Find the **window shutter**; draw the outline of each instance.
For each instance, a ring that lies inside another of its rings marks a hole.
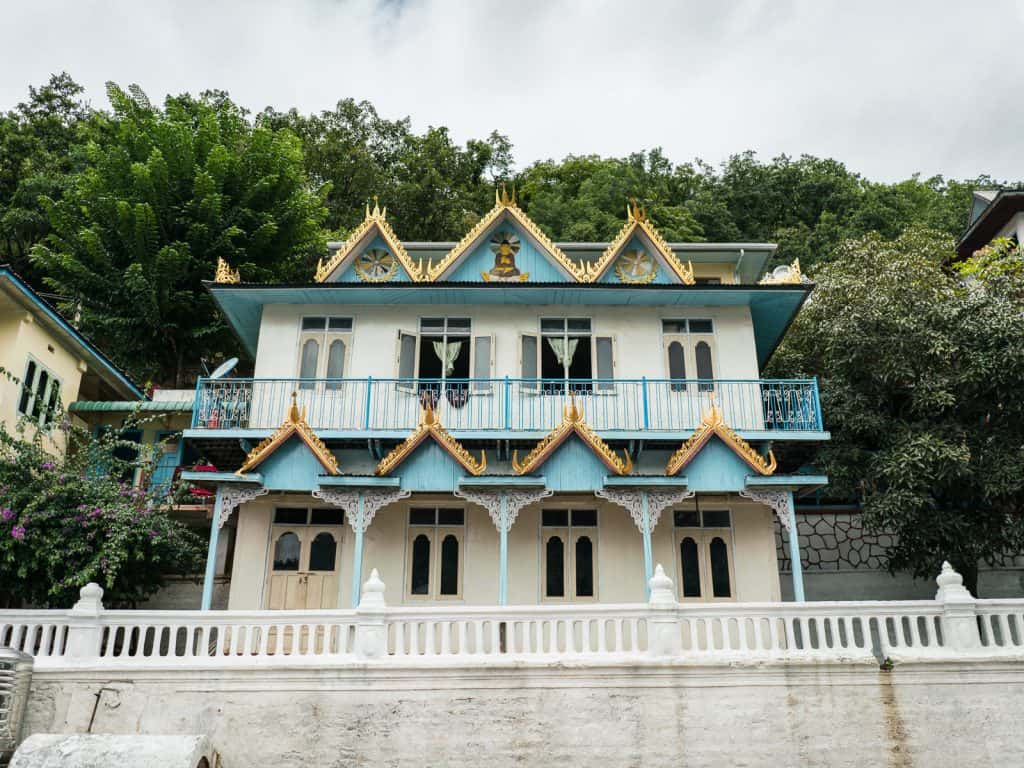
[[[492,389],[492,382],[488,381],[493,377],[493,357],[495,344],[493,335],[474,337],[474,352],[472,392],[489,393]]]
[[[597,390],[604,392],[613,392],[616,384],[611,380],[615,378],[615,348],[614,337],[608,336],[600,336],[595,339],[596,355],[596,378],[602,380],[597,383]]]
[[[415,392],[416,362],[418,339],[417,334],[399,329],[397,347],[397,376],[400,380],[398,384],[399,389],[411,392]]]
[[[534,334],[521,334],[520,339],[520,373],[522,379],[530,379],[534,381],[523,382],[521,386],[524,391],[537,391],[539,385],[537,381],[538,369],[538,337]]]

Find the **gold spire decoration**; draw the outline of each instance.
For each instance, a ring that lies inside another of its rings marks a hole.
[[[414,282],[424,280],[422,259],[418,265],[410,257],[386,218],[387,209],[379,206],[378,198],[375,194],[373,209],[366,205],[364,220],[350,235],[346,241],[326,262],[319,260],[314,282],[325,282],[338,268],[361,245],[367,242],[375,232],[379,234],[389,248],[396,259],[405,269]]]
[[[517,205],[515,187],[510,195],[503,183],[500,189],[495,190],[495,206],[474,225],[449,253],[428,268],[422,279],[433,282],[443,275],[460,257],[464,255],[503,217],[507,217],[516,223],[560,266],[578,282],[586,282],[584,265],[573,262]]]
[[[725,423],[721,411],[716,405],[712,394],[710,408],[702,413],[702,422],[690,437],[670,458],[666,468],[666,475],[675,475],[692,460],[714,435],[724,443],[755,471],[764,476],[773,474],[778,465],[773,453],[769,451],[767,460]]]
[[[240,275],[238,269],[232,270],[226,260],[219,256],[214,279],[214,282],[222,284],[236,284],[240,282]]]
[[[284,421],[272,435],[265,439],[249,452],[244,463],[235,473],[240,476],[248,472],[263,462],[275,451],[295,435],[304,442],[325,469],[329,475],[340,475],[337,459],[307,423],[305,407],[300,410],[297,404],[297,395],[293,391],[292,400]]]
[[[583,282],[593,283],[599,281],[610,266],[618,257],[635,234],[641,234],[684,285],[695,285],[695,280],[692,262],[683,263],[673,251],[668,243],[661,235],[647,216],[645,208],[639,206],[635,199],[631,199],[626,207],[627,219],[617,235],[595,262],[587,264],[581,262],[585,275]]]
[[[771,272],[766,274],[759,282],[759,284],[771,285],[774,284],[801,284],[803,281],[803,276],[798,257],[788,267],[781,265]]]
[[[563,421],[537,444],[520,464],[518,460],[518,451],[513,451],[512,466],[517,474],[522,475],[532,472],[545,462],[570,436],[575,434],[591,449],[608,469],[618,475],[627,475],[633,470],[633,464],[628,452],[623,451],[624,459],[620,459],[615,453],[585,421],[582,411],[577,407],[574,394],[569,405],[565,407]]]
[[[389,474],[418,448],[429,436],[471,475],[478,476],[486,471],[486,454],[482,450],[479,462],[441,425],[439,417],[429,402],[424,402],[418,426],[412,431],[405,441],[397,446],[380,461],[375,471],[375,475],[382,476]]]

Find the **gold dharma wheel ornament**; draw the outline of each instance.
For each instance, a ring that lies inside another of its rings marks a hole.
[[[653,256],[643,250],[630,250],[622,253],[615,265],[615,271],[621,282],[633,284],[644,284],[652,282],[657,275],[658,268]]]
[[[354,267],[357,275],[365,282],[377,283],[390,281],[397,274],[398,262],[394,255],[384,249],[369,249],[357,257]]]

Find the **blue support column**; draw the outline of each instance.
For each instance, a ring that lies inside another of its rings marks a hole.
[[[500,541],[499,584],[499,605],[507,605],[508,559],[508,532],[509,526],[508,521],[507,494],[502,490],[500,501],[500,511],[499,515],[500,525],[499,531]]]
[[[799,546],[799,539],[792,491],[788,491],[786,495],[787,505],[787,516],[789,523],[788,540],[794,598],[796,602],[805,602],[805,598],[801,558]]]
[[[206,611],[210,610],[212,603],[212,596],[216,570],[217,551],[220,527],[219,523],[222,507],[222,486],[218,485],[216,490],[215,501],[211,526],[201,602],[201,610]]]
[[[364,518],[364,493],[360,490],[358,497],[356,516],[355,534],[351,594],[351,608],[358,607],[361,597],[361,577],[363,554],[363,543],[365,527]]]
[[[653,562],[651,532],[649,508],[649,500],[647,492],[643,491],[641,497],[643,552],[644,557],[645,591],[648,600],[650,597],[650,580],[653,575]]]

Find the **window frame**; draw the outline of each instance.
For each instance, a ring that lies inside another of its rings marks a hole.
[[[333,341],[341,340],[345,346],[342,367],[341,381],[352,376],[347,376],[352,358],[356,319],[354,315],[337,315],[327,314],[307,315],[299,316],[298,331],[298,340],[296,360],[296,379],[306,379],[321,380],[329,378],[327,373],[330,362],[330,352]],[[303,377],[302,365],[305,346],[309,340],[315,340],[318,344],[315,375],[311,377]],[[323,329],[303,329],[306,319],[322,318],[325,320]],[[349,330],[331,330],[330,325],[332,319],[349,320]],[[309,390],[315,388],[315,381],[298,383],[299,389]],[[326,386],[329,382],[320,382]],[[329,388],[337,389],[337,385]]]
[[[405,509],[405,523],[406,527],[403,584],[403,593],[405,601],[414,603],[438,601],[451,602],[460,602],[464,600],[464,584],[466,557],[466,534],[468,514],[464,506],[439,503],[410,504]],[[428,564],[428,586],[426,594],[413,594],[411,581],[413,569],[414,543],[418,535],[426,535],[430,548]],[[457,582],[457,592],[452,595],[441,595],[441,579],[443,552],[443,542],[449,535],[453,535],[458,545]],[[459,509],[462,513],[462,524],[439,523],[439,513],[441,509],[450,510]],[[424,523],[412,523],[411,518],[412,510],[429,510],[433,510],[434,522],[430,524]]]
[[[489,383],[474,385],[477,362],[476,348],[478,340],[485,338],[489,339],[488,379],[494,379],[496,337],[494,333],[476,333],[474,329],[476,321],[472,315],[460,314],[458,315],[428,315],[418,316],[415,331],[400,327],[397,331],[394,371],[398,389],[406,392],[417,393],[420,381],[439,382],[440,389],[444,390],[449,378],[442,369],[441,376],[436,378],[424,378],[419,375],[420,365],[423,353],[423,337],[428,336],[441,336],[447,344],[449,335],[468,338],[469,352],[468,366],[469,374],[465,380],[469,382],[469,389],[472,394],[487,395],[493,394],[493,386]],[[411,367],[412,376],[402,376],[403,359],[402,340],[403,335],[414,339],[414,353]],[[443,331],[423,330],[423,319],[442,319],[444,323]],[[468,320],[469,326],[465,332],[450,330],[448,326],[451,319]],[[463,382],[462,377],[451,377],[453,381]]]
[[[705,509],[698,506],[692,507],[676,507],[671,509],[673,528],[673,553],[678,590],[678,602],[697,603],[722,602],[737,602],[737,588],[735,568],[735,509],[729,504],[715,504]],[[728,563],[730,593],[729,597],[715,597],[712,576],[710,546],[715,537],[722,538],[725,544]],[[685,538],[692,538],[697,546],[701,595],[696,597],[684,597],[683,592],[684,587],[681,545]],[[729,526],[705,525],[704,516],[706,512],[727,512],[729,516]],[[696,512],[699,516],[699,525],[681,526],[675,524],[675,512]]]
[[[711,356],[712,375],[711,382],[720,377],[717,337],[718,319],[710,316],[701,316],[693,317],[677,315],[661,316],[658,321],[661,341],[663,370],[666,381],[673,381],[669,355],[669,348],[672,342],[679,341],[683,348],[684,377],[682,386],[670,388],[670,392],[684,394],[691,392],[686,382],[692,382],[699,379],[697,368],[696,349],[700,341],[707,343]],[[711,323],[711,332],[694,332],[689,329],[691,321],[707,321]],[[664,330],[667,322],[686,322],[686,330],[673,332]],[[714,391],[714,383],[703,383],[696,388],[696,393]]]
[[[20,418],[25,417],[40,429],[48,431],[53,425],[53,418],[60,404],[60,398],[64,389],[63,379],[56,375],[52,369],[44,364],[35,355],[29,354],[24,367],[24,374],[20,382],[16,410]],[[38,390],[39,382],[44,372],[47,376],[46,386],[41,396]],[[28,383],[29,367],[34,366],[31,384]],[[37,401],[41,402],[38,417],[34,412]],[[27,392],[29,396],[23,410],[22,403]],[[57,402],[51,402],[56,394]],[[56,393],[53,391],[56,384]]]
[[[599,568],[601,509],[599,505],[593,504],[567,502],[563,504],[545,504],[541,506],[538,518],[538,538],[539,602],[544,603],[587,602],[599,602]],[[555,535],[559,536],[563,544],[563,596],[547,596],[547,546],[549,538]],[[577,580],[576,548],[578,539],[588,537],[592,544],[591,554],[593,595],[588,596],[580,596],[576,594]],[[544,524],[544,511],[565,511],[567,515],[567,525],[549,526]],[[593,511],[595,515],[595,525],[573,525],[573,511]]]

